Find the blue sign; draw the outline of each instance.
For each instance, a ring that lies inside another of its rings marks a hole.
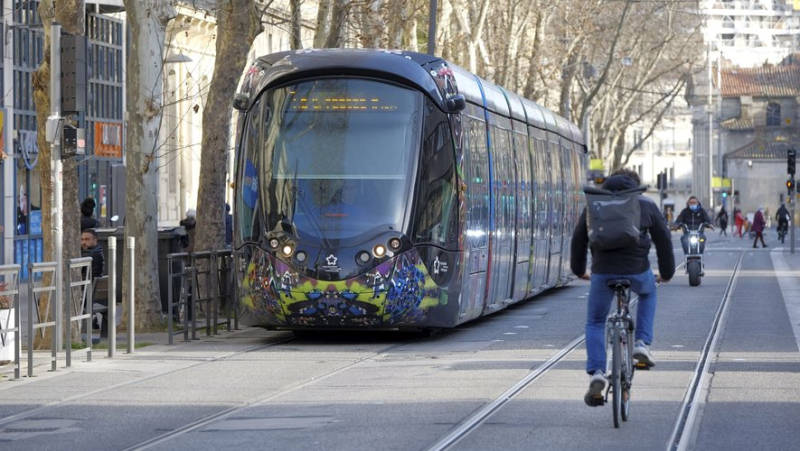
[[[30,226],[30,234],[42,234],[42,230],[41,223],[42,219],[41,214],[41,210],[32,210],[29,216]]]

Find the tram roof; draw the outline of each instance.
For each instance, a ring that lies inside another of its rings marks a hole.
[[[279,52],[259,57],[258,62],[266,71],[253,92],[259,92],[270,85],[286,83],[292,80],[316,76],[346,75],[351,74],[362,75],[373,75],[407,85],[411,85],[427,93],[441,105],[444,101],[433,77],[422,67],[438,61],[445,62],[441,58],[425,54],[395,50],[359,49],[314,49]]]

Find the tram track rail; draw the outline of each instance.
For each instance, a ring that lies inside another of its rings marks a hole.
[[[739,276],[745,252],[741,252],[738,258],[723,295],[722,300],[714,316],[711,328],[702,349],[689,386],[679,411],[678,418],[673,428],[666,446],[666,450],[671,451],[675,450],[683,451],[691,448],[691,442],[694,438],[695,426],[698,422],[700,409],[703,403],[703,399],[707,394],[708,390],[707,383],[709,375],[709,369],[714,361],[718,343],[723,331],[723,325],[727,315],[730,304]]]
[[[732,297],[745,252],[741,252],[726,286],[718,309],[714,316],[711,329],[703,347],[685,396],[680,408],[678,418],[673,427],[666,449],[670,451],[683,451],[690,449],[689,445],[698,416],[704,384],[708,376],[708,371],[722,330],[721,325],[726,316],[730,298]],[[518,395],[537,381],[548,371],[564,360],[581,345],[585,342],[585,335],[583,334],[571,341],[547,361],[534,369],[502,394],[476,411],[460,423],[445,436],[426,449],[428,451],[442,451],[451,449],[461,440],[473,432]],[[682,262],[676,266],[676,271],[685,264]],[[636,302],[635,293],[631,293],[635,296],[631,303],[632,307]]]

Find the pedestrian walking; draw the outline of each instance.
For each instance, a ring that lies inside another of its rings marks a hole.
[[[728,223],[728,214],[723,205],[720,210],[715,219],[718,223],[720,227],[720,236],[723,235],[727,236],[727,231],[726,231]]]
[[[751,230],[755,233],[755,237],[753,245],[753,248],[758,248],[757,243],[760,238],[763,248],[769,247],[765,243],[763,237],[763,231],[766,224],[763,213],[763,207],[759,207],[758,211],[755,213],[753,223],[752,221]]]
[[[734,213],[735,225],[736,229],[733,235],[734,236],[738,235],[741,239],[743,236],[742,230],[744,223],[744,218],[741,212],[741,210],[734,208]]]

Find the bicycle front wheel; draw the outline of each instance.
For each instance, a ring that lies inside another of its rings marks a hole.
[[[610,380],[611,386],[614,427],[619,428],[622,417],[622,405],[623,401],[622,384],[622,346],[619,325],[615,324],[612,330],[611,338],[612,356],[612,367]]]

